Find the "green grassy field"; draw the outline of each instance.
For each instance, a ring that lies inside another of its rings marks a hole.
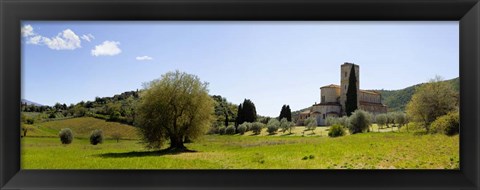
[[[75,137],[84,138],[88,138],[92,131],[96,129],[101,129],[103,132],[106,138],[110,138],[112,134],[116,133],[120,134],[122,139],[138,139],[138,137],[135,128],[131,126],[115,122],[108,122],[103,120],[90,117],[82,117],[80,118],[76,118],[60,120],[44,122],[42,123],[36,123],[32,125],[27,125],[29,129],[27,133],[27,137],[57,137],[60,130],[64,128],[69,128],[72,130]]]
[[[459,139],[458,135],[451,137],[443,135],[416,135],[412,133],[396,132],[370,133],[350,135],[337,138],[326,137],[326,132],[316,131],[314,136],[286,135],[280,133],[271,137],[264,132],[258,136],[249,134],[228,136],[207,135],[193,143],[187,144],[188,148],[197,152],[173,154],[165,152],[151,152],[147,150],[136,140],[122,140],[118,143],[112,140],[107,140],[102,144],[95,146],[89,144],[88,139],[75,139],[71,145],[62,145],[58,138],[48,138],[30,137],[22,138],[22,169],[29,169],[395,169],[405,168],[410,169],[459,169]],[[316,130],[326,130],[325,126]]]

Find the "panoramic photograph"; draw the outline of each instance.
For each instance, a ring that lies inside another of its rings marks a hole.
[[[459,21],[361,21],[87,21],[26,21],[21,22],[21,127],[19,133],[21,140],[21,169],[262,169],[315,169],[319,170],[368,169],[419,169],[460,170],[459,137],[460,130],[459,29]]]

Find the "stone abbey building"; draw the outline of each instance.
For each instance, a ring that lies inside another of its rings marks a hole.
[[[345,63],[341,65],[341,78],[340,85],[332,84],[320,87],[320,103],[316,103],[308,110],[300,113],[298,117],[297,123],[302,124],[305,119],[309,117],[316,117],[318,125],[326,125],[325,121],[327,117],[339,117],[346,115],[345,110],[345,106],[347,91],[349,83],[349,78],[352,67],[354,67],[356,79],[357,93],[357,107],[362,110],[372,113],[374,115],[387,112],[387,108],[381,101],[381,94],[373,91],[360,90],[359,75],[359,66],[352,63]]]

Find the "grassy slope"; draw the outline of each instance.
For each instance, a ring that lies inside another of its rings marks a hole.
[[[137,139],[138,137],[135,128],[131,126],[115,122],[107,122],[104,120],[88,117],[83,117],[81,118],[77,118],[45,122],[41,123],[37,123],[33,125],[32,130],[27,133],[27,136],[57,137],[60,130],[64,128],[70,128],[73,132],[75,137],[80,138],[88,138],[91,132],[96,129],[102,129],[106,138],[110,138],[113,133],[117,133],[121,134],[122,139]]]
[[[124,140],[119,143],[108,140],[103,144],[96,146],[90,145],[86,139],[75,139],[71,145],[61,145],[57,138],[36,138],[28,137],[22,139],[22,169],[107,169],[111,168],[128,169],[179,169],[183,168],[194,169],[219,169],[232,168],[243,169],[280,168],[299,169],[305,168],[316,169],[322,169],[333,168],[337,169],[354,168],[440,168],[459,168],[459,136],[429,135],[417,136],[410,133],[373,133],[359,134],[336,138],[331,138],[323,136],[262,136],[238,135],[228,136],[208,135],[192,144],[186,144],[189,148],[199,152],[188,153],[159,155],[145,150],[136,140]],[[309,155],[314,155],[313,159],[302,160],[302,158]]]

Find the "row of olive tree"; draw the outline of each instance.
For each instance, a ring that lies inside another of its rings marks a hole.
[[[397,127],[400,128],[408,124],[408,121],[407,116],[405,113],[401,112],[391,112],[383,114],[378,114],[375,118],[378,128],[378,130],[385,127],[385,125],[388,129],[390,126],[393,132],[393,127]]]

